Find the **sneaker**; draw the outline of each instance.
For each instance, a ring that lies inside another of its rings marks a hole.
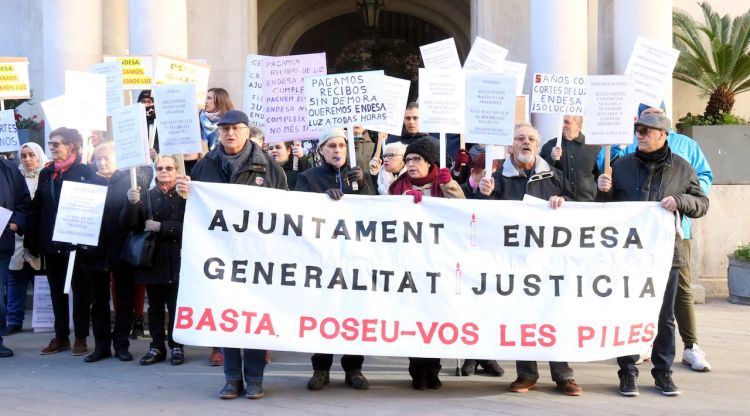
[[[224,361],[223,355],[221,349],[217,348],[214,348],[210,354],[209,359],[209,365],[212,366],[222,366]]]
[[[12,350],[6,347],[1,343],[0,344],[0,358],[8,358],[13,356],[14,354]]]
[[[620,376],[620,385],[619,390],[621,395],[629,397],[639,396],[639,391],[636,383],[637,375],[627,372]]]
[[[85,336],[81,338],[77,337],[76,337],[72,350],[72,355],[76,356],[80,356],[86,354],[88,351],[87,345]]]
[[[511,383],[509,391],[517,393],[525,393],[536,386],[536,380],[531,379],[522,377],[518,377],[515,381]]]
[[[239,396],[243,391],[243,386],[242,381],[227,381],[225,385],[222,389],[219,394],[219,399],[233,399]]]
[[[309,380],[306,387],[310,390],[320,390],[324,389],[327,384],[329,384],[330,380],[329,371],[321,370],[314,370],[314,374]]]
[[[662,394],[669,396],[674,396],[682,394],[679,389],[674,383],[671,378],[671,373],[664,373],[662,374],[654,374],[655,383],[656,387],[660,390]]]
[[[263,387],[261,382],[252,382],[247,385],[245,392],[246,398],[251,399],[258,399],[262,398],[265,394]]]
[[[184,357],[184,352],[183,348],[179,347],[178,347],[171,349],[171,365],[179,365],[183,364],[185,358]]]
[[[477,360],[467,359],[466,359],[461,367],[460,372],[462,376],[469,376],[473,375],[476,371],[478,364]]]
[[[711,370],[711,366],[705,357],[705,353],[697,344],[693,344],[693,347],[689,349],[684,349],[683,353],[682,364],[690,367],[692,370],[700,372],[707,372]]]
[[[365,376],[362,374],[361,370],[353,370],[345,372],[345,383],[349,385],[353,388],[357,390],[365,390],[369,389],[369,383]]]
[[[576,383],[574,379],[567,379],[556,383],[556,389],[562,393],[569,396],[581,396],[583,392],[581,387]]]
[[[57,353],[66,350],[70,348],[70,343],[69,339],[65,338],[61,338],[55,337],[50,342],[47,347],[43,348],[40,352],[40,355],[47,355]]]
[[[496,377],[500,377],[504,375],[504,369],[500,366],[496,360],[484,360],[479,362],[483,369],[483,373],[486,375]]]

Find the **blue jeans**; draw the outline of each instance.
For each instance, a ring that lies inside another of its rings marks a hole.
[[[671,366],[675,357],[675,316],[674,314],[675,302],[679,280],[679,273],[680,269],[677,267],[671,267],[658,320],[657,333],[653,343],[651,358],[654,367],[651,371],[652,375],[671,373]],[[639,355],[630,355],[616,358],[620,369],[617,375],[622,376],[625,372],[638,376],[638,370],[634,363],[639,359]]]
[[[2,257],[0,260],[0,345],[2,345],[3,340],[2,336],[6,329],[6,318],[5,289],[7,277],[9,273],[8,269],[10,262],[10,257]]]
[[[35,271],[28,263],[24,262],[22,270],[10,270],[7,279],[7,326],[22,326],[23,324],[26,306],[26,296],[29,283],[33,283]]]
[[[224,368],[225,378],[227,382],[242,382],[244,373],[244,379],[247,384],[254,382],[262,383],[263,379],[263,374],[266,363],[266,350],[229,348],[222,348],[224,359],[223,370]]]

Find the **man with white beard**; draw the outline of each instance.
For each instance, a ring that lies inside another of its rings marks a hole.
[[[548,200],[551,207],[556,209],[562,206],[565,200],[573,200],[565,179],[560,171],[550,166],[539,154],[539,133],[530,123],[522,122],[515,126],[513,143],[509,157],[505,161],[502,168],[489,178],[482,178],[475,193],[478,199],[515,200],[522,200],[525,194]],[[573,371],[566,362],[549,362],[551,375],[558,391],[568,396],[581,396],[582,388],[574,382]],[[535,387],[539,376],[536,361],[516,361],[517,378],[510,386],[510,392],[524,393]]]

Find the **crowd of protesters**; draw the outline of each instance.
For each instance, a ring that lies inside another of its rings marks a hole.
[[[46,270],[54,316],[54,337],[39,351],[43,356],[69,350],[89,364],[113,356],[122,361],[132,361],[129,340],[142,334],[143,288],[148,297],[148,329],[152,342],[139,364],[148,366],[168,359],[175,366],[186,361],[184,346],[172,339],[179,286],[183,219],[191,181],[227,183],[324,194],[337,201],[348,195],[409,195],[416,204],[427,198],[521,200],[526,194],[547,200],[553,209],[563,209],[565,201],[658,201],[663,208],[694,219],[706,214],[712,174],[696,142],[671,130],[671,122],[660,109],[642,108],[635,125],[634,145],[624,151],[613,152],[613,174],[604,171],[599,147],[585,144],[581,117],[566,116],[559,146],[553,139],[543,146],[537,130],[528,122],[516,124],[513,141],[504,160],[494,161],[492,172],[485,172],[485,147],[478,145],[449,154],[448,167],[440,168],[438,139],[419,130],[419,105],[411,102],[406,108],[402,136],[391,136],[354,127],[356,163],[350,164],[346,131],[342,129],[326,129],[315,142],[266,142],[262,131],[251,124],[246,114],[235,109],[227,92],[221,88],[211,88],[199,117],[204,152],[197,155],[158,155],[158,138],[153,133],[152,166],[138,167],[133,188],[128,171],[117,171],[112,143],[96,135],[96,148],[85,161],[83,136],[76,130],[63,127],[51,131],[47,145],[51,161],[38,144],[25,143],[18,152],[18,166],[0,157],[0,206],[13,212],[0,243],[0,357],[14,356],[1,337],[23,331],[26,292],[37,271]],[[673,263],[658,320],[658,332],[651,353],[655,385],[666,395],[680,394],[670,375],[675,352],[675,301],[680,293],[678,321],[685,346],[682,363],[697,371],[711,370],[703,352],[698,346],[689,283],[690,272],[685,259],[689,244],[689,220],[685,245],[679,232]],[[68,181],[108,186],[98,246],[59,243],[52,238],[63,182]],[[214,347],[208,360],[213,365],[224,365],[225,383],[218,396],[229,400],[242,394],[251,399],[263,397],[263,372],[271,356],[264,350]],[[131,232],[148,231],[156,236],[155,256],[150,266],[134,266],[120,256]],[[415,390],[440,388],[441,359],[410,357],[408,370]],[[583,392],[567,362],[550,362],[551,376],[561,394],[579,397]],[[329,384],[334,355],[316,353],[311,356],[313,372],[306,388],[319,391]],[[369,389],[369,382],[362,371],[365,358],[359,354],[341,356],[346,383],[356,390]],[[539,376],[536,362],[518,360],[510,390],[520,394],[536,387]],[[621,395],[637,396],[638,356],[618,357]],[[461,370],[465,376],[478,372],[480,365],[486,375],[501,376],[506,372],[495,360],[465,360]],[[68,298],[64,285],[71,251],[78,252],[71,284],[74,341],[71,345]],[[150,91],[143,91],[137,99],[147,106],[148,125],[156,116]],[[94,337],[93,350],[87,342],[90,327]],[[110,293],[114,306],[114,323],[110,317]]]

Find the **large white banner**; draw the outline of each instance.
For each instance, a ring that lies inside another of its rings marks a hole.
[[[178,342],[194,345],[370,355],[571,361],[590,361],[638,353],[653,341],[674,245],[674,217],[655,203],[569,203],[554,211],[543,202],[454,200],[428,198],[416,205],[409,196],[347,196],[337,203],[324,194],[288,192],[250,186],[193,182],[185,214],[179,297],[174,335]]]

